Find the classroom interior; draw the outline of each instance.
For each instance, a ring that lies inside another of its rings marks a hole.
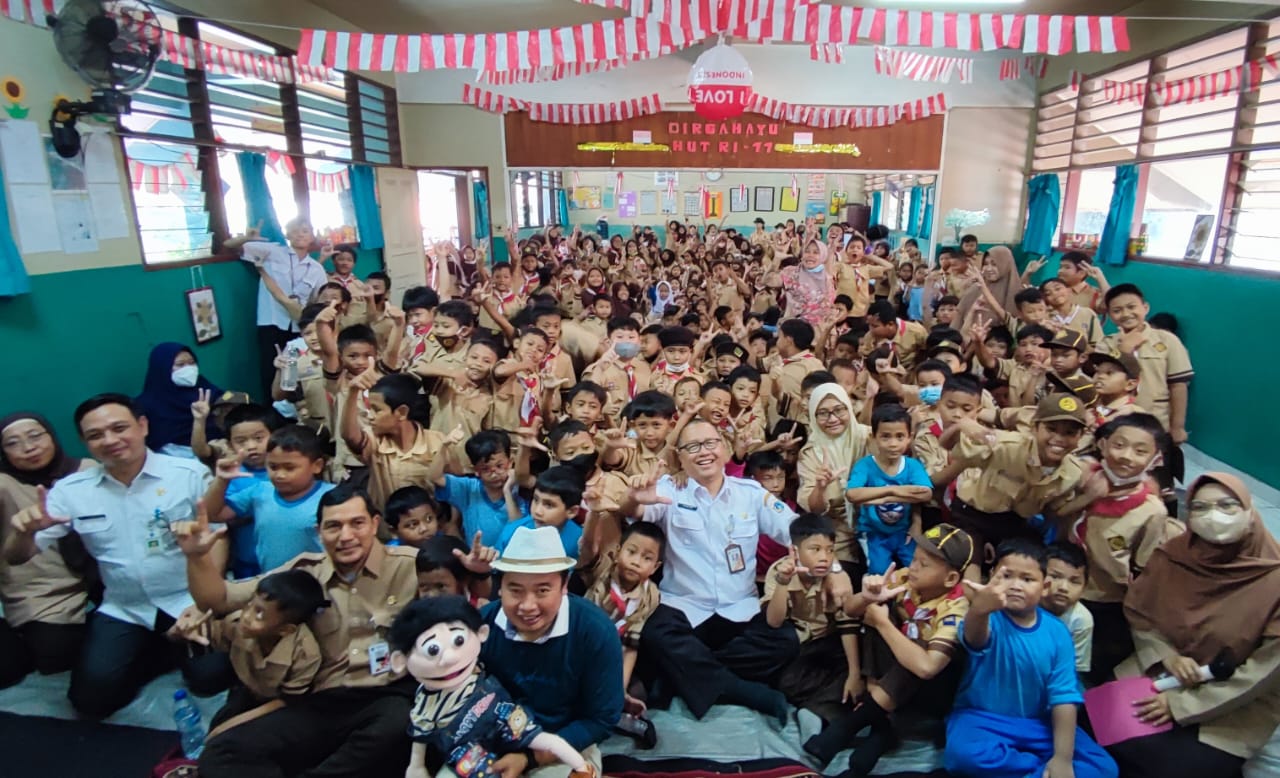
[[[1021,266],[1034,255],[1051,259],[1077,246],[1091,252],[1109,220],[1119,171],[1130,169],[1138,182],[1119,264],[1102,265],[1109,282],[1139,284],[1156,312],[1172,312],[1197,369],[1187,415],[1189,472],[1224,466],[1247,477],[1270,528],[1280,534],[1280,458],[1275,456],[1270,391],[1280,374],[1270,355],[1280,280],[1280,13],[1273,4],[1194,0],[1025,0],[1019,3],[870,2],[871,8],[1129,16],[1127,49],[1038,57],[1012,51],[919,51],[964,56],[974,72],[942,82],[878,75],[876,46],[731,42],[749,61],[755,94],[801,106],[916,106],[886,126],[821,128],[749,112],[723,121],[696,116],[686,93],[690,67],[716,40],[612,69],[532,83],[490,84],[470,69],[330,71],[326,79],[288,85],[232,71],[196,70],[162,59],[126,117],[81,120],[84,157],[70,166],[45,147],[50,111],[59,99],[85,100],[91,88],[60,59],[48,30],[15,11],[0,19],[0,149],[15,255],[0,265],[0,338],[7,350],[0,409],[45,413],[74,454],[83,455],[69,410],[92,393],[139,390],[151,346],[169,339],[193,343],[203,372],[230,389],[259,387],[258,364],[245,350],[254,340],[257,275],[218,247],[221,240],[248,229],[266,189],[277,223],[308,216],[321,234],[359,243],[357,275],[386,268],[397,292],[427,280],[426,250],[436,241],[490,246],[493,260],[505,259],[506,246],[555,224],[628,235],[633,225],[664,230],[672,219],[752,230],[755,219],[886,224],[894,242],[915,238],[927,257],[971,231],[984,247],[1007,243]],[[566,26],[625,16],[627,3],[556,0],[178,0],[157,4],[178,32],[229,49],[287,58],[299,49],[301,29],[381,33],[478,33]],[[63,730],[39,717],[73,718],[53,679],[37,679],[0,694],[0,744],[71,736],[127,762],[130,750],[113,747],[109,731]],[[706,720],[722,740],[660,721],[671,755],[694,749],[709,758],[796,756],[796,732],[757,735],[749,713],[726,712]],[[473,104],[479,88],[521,103],[596,104],[657,95],[662,110],[618,121],[536,122],[526,110],[495,111]],[[1260,83],[1163,108],[1152,91],[1133,99],[1125,84],[1212,74],[1257,62]],[[1047,252],[1026,250],[1024,239],[1037,177],[1061,198]],[[171,726],[163,685],[112,718],[112,725],[168,730]],[[922,746],[881,770],[928,773],[937,754]],[[215,303],[219,333],[202,343],[196,300]],[[1280,775],[1280,744],[1274,739],[1255,776]],[[32,755],[28,775],[57,764]],[[830,144],[832,153],[805,152],[808,144]],[[21,148],[36,148],[37,159],[18,160]]]

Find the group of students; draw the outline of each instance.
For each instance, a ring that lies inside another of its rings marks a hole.
[[[945,767],[957,776],[1233,776],[1280,723],[1280,548],[1262,524],[1242,483],[1213,474],[1189,486],[1185,526],[1173,496],[1178,444],[1184,442],[1190,358],[1175,333],[1152,326],[1141,289],[1108,281],[1084,254],[1064,255],[1057,276],[1030,286],[1042,259],[1020,274],[1006,246],[980,251],[973,235],[928,264],[911,240],[893,252],[881,226],[865,237],[844,224],[782,223],[769,232],[759,219],[752,234],[676,222],[607,237],[557,227],[516,243],[515,264],[438,260],[450,282],[404,290],[396,307],[386,274],[355,279],[347,262],[305,302],[281,297],[265,272],[262,283],[297,331],[277,352],[269,402],[218,389],[200,376],[195,351],[176,343],[157,346],[133,415],[150,420],[149,449],[203,462],[198,522],[163,538],[166,514],[133,540],[171,546],[198,606],[167,614],[167,637],[228,651],[237,689],[218,727],[233,727],[263,704],[332,693],[324,643],[350,631],[351,665],[369,665],[356,687],[390,670],[385,631],[404,599],[375,570],[384,598],[363,632],[325,617],[325,609],[353,610],[354,580],[330,579],[346,555],[366,565],[360,532],[411,568],[410,596],[460,595],[479,607],[498,596],[491,571],[523,531],[553,529],[572,568],[565,585],[609,619],[621,647],[620,708],[603,714],[648,747],[660,736],[644,714],[680,695],[699,719],[712,704],[744,704],[785,721],[789,703],[820,715],[824,729],[802,745],[824,768],[867,727],[846,773],[865,776],[898,741],[896,722],[906,709],[947,717]],[[6,680],[76,666],[74,639],[46,651],[46,631],[82,625],[91,599],[94,517],[71,516],[55,483],[88,464],[65,458],[43,419],[29,413],[0,421],[6,566],[0,579]],[[1183,686],[1134,700],[1134,716],[1173,729],[1100,749],[1079,725],[1082,690],[1116,676],[1171,673]],[[1203,682],[1199,670],[1227,651],[1236,670],[1229,680]],[[355,494],[365,507],[353,518],[325,513]],[[74,602],[36,611],[29,604],[75,589]],[[709,651],[679,668],[692,638]],[[290,244],[306,249],[305,225],[290,225]],[[271,253],[258,243],[236,240],[248,257]]]

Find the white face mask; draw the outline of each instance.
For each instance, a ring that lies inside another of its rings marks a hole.
[[[1147,477],[1147,473],[1151,465],[1140,473],[1134,476],[1128,477],[1122,477],[1116,474],[1107,463],[1104,458],[1101,463],[1101,468],[1106,478],[1114,487],[1125,487],[1135,485],[1144,481]]]
[[[1248,531],[1251,523],[1250,513],[1244,509],[1235,514],[1229,514],[1216,509],[1204,515],[1193,515],[1189,517],[1189,526],[1192,532],[1210,543],[1221,545],[1228,545],[1240,541]]]
[[[189,364],[173,369],[171,376],[172,381],[176,386],[189,388],[196,386],[199,376],[199,370],[197,365],[193,364]]]

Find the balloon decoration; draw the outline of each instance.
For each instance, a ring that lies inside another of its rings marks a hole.
[[[688,82],[689,99],[698,115],[714,121],[724,120],[742,115],[753,97],[751,68],[740,52],[722,42],[700,55],[691,69]]]

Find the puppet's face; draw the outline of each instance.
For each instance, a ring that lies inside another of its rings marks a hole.
[[[423,631],[416,640],[413,648],[407,656],[395,651],[392,657],[392,662],[397,671],[404,667],[427,691],[438,691],[454,689],[465,683],[476,669],[482,645],[487,637],[489,629],[486,624],[477,631],[473,631],[460,621],[449,621],[435,624]]]

